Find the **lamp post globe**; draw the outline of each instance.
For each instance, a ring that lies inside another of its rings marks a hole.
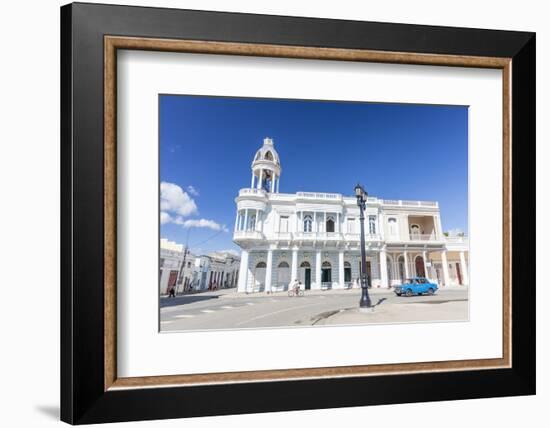
[[[357,200],[357,204],[360,210],[360,238],[361,260],[361,290],[362,290],[360,302],[360,308],[371,308],[372,305],[368,291],[368,287],[370,280],[367,273],[366,264],[365,239],[364,226],[364,211],[366,207],[366,202],[368,194],[359,183],[355,187],[355,193]]]

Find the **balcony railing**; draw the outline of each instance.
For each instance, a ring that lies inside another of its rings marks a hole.
[[[438,207],[438,202],[432,201],[424,201],[402,200],[384,200],[386,199],[382,200],[383,204],[387,205],[406,206],[432,207]]]
[[[293,234],[295,239],[305,239],[318,240],[333,239],[337,240],[342,238],[342,234],[338,232],[296,232]]]
[[[264,189],[250,188],[243,188],[245,189],[240,189],[239,194],[239,196],[265,196],[266,192]]]
[[[445,236],[445,241],[449,243],[467,243],[468,241],[468,236],[447,236],[446,238]]]
[[[412,241],[436,241],[437,239],[435,235],[436,234],[414,234],[414,233],[409,235],[409,239]]]
[[[254,239],[259,240],[264,239],[264,237],[262,233],[258,231],[252,230],[238,230],[234,232],[234,239],[238,240],[249,239]]]
[[[276,232],[274,235],[276,239],[281,240],[292,240],[292,233],[288,232]]]
[[[325,200],[338,201],[342,199],[342,194],[330,193],[308,192],[297,192],[296,195],[298,198],[313,199],[320,199]]]
[[[345,232],[344,237],[346,241],[359,241],[360,239],[360,234],[358,233],[346,233]],[[365,235],[365,240],[368,241],[380,241],[381,239],[381,235],[377,234],[373,234],[367,233]]]

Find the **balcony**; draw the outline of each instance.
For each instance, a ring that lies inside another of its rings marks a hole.
[[[289,232],[275,232],[273,238],[280,241],[291,241],[292,239],[292,234]]]
[[[243,188],[245,189],[240,189],[239,194],[239,196],[252,196],[265,197],[266,193],[266,191],[262,189],[252,188]]]
[[[438,206],[438,202],[432,201],[423,201],[401,200],[382,200],[382,203],[385,205],[399,206],[414,207],[420,207],[437,208]]]
[[[466,236],[448,236],[444,238],[447,243],[455,244],[468,243],[468,237]]]
[[[233,238],[235,241],[256,240],[263,240],[264,238],[263,234],[261,232],[253,230],[243,231],[244,230],[239,230],[234,232],[234,234]]]
[[[293,234],[295,240],[316,241],[338,241],[342,240],[342,234],[337,232],[297,232]]]
[[[335,201],[342,201],[342,194],[330,193],[308,192],[296,192],[297,199],[310,199],[314,200]]]
[[[438,240],[435,234],[422,234],[412,233],[414,234],[409,234],[409,240],[412,241],[438,241]]]
[[[344,236],[345,241],[352,242],[359,242],[360,240],[360,234],[358,233],[345,233]],[[378,234],[371,234],[367,233],[366,235],[365,233],[365,241],[381,241],[382,239],[380,235]]]

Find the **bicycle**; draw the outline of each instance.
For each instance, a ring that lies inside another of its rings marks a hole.
[[[293,289],[289,289],[291,290],[288,290],[288,296],[291,297],[299,297],[304,296],[304,291],[301,289],[296,289],[298,290]]]

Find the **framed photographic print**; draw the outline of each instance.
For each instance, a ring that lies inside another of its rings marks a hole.
[[[62,420],[75,424],[535,394],[535,37],[533,33],[86,4],[61,7],[62,243],[61,360]]]

